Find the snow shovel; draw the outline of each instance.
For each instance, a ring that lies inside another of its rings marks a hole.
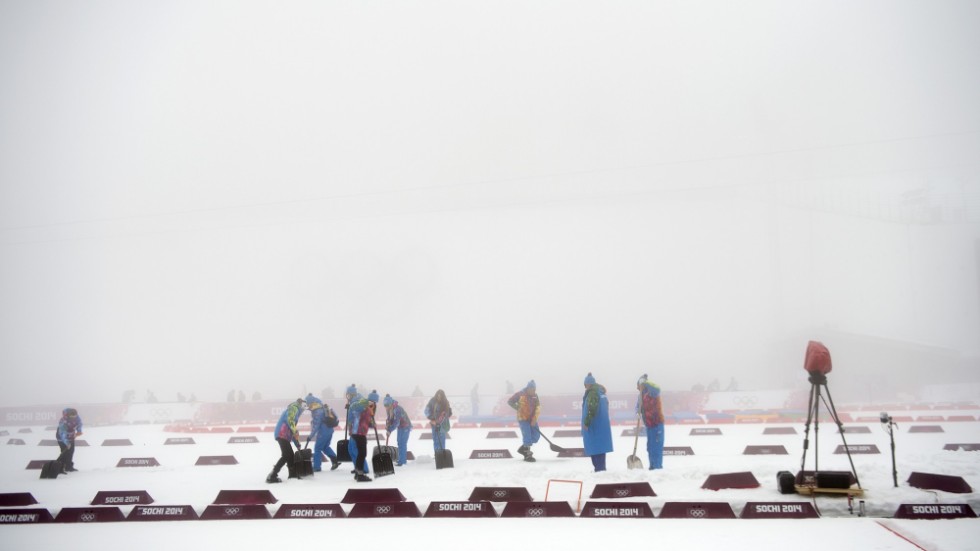
[[[313,476],[314,472],[313,470],[312,457],[313,450],[308,448],[309,438],[303,448],[294,452],[294,471],[299,478],[309,476]]]
[[[640,420],[639,414],[637,417],[637,423],[635,428],[634,449],[632,455],[627,457],[627,466],[629,470],[638,469],[644,469],[643,464],[641,459],[636,455],[638,443]]]
[[[549,444],[551,450],[558,453],[565,452],[566,449],[556,445],[548,439],[539,428],[539,433],[541,437],[545,439]]]
[[[396,446],[392,446],[388,445],[389,435],[386,439],[385,445],[379,445],[374,448],[373,453],[373,457],[381,454],[386,454],[390,455],[393,462],[398,456],[398,449]]]
[[[393,464],[393,457],[388,453],[382,452],[372,457],[372,466],[375,472],[375,478],[394,474],[395,470]],[[376,427],[374,427],[374,431],[376,440],[376,450],[381,447]]]
[[[348,430],[349,422],[345,422],[345,432],[344,439],[339,441],[336,443],[337,451],[336,453],[338,462],[351,462],[352,460],[349,449]]]

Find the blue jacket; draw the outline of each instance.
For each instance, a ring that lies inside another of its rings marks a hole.
[[[70,408],[66,408],[63,412],[62,418],[60,419],[56,435],[57,441],[61,443],[69,446],[75,441],[76,433],[82,433],[82,421],[81,417],[77,415],[73,418],[68,416]]]
[[[612,452],[613,448],[608,400],[605,388],[598,384],[593,384],[591,388],[587,390],[583,396],[582,413],[582,430],[585,452],[588,456]]]
[[[334,428],[326,424],[327,417],[333,412],[319,399],[308,395],[306,399],[310,408],[311,416],[311,426],[310,439],[317,440],[331,436],[334,430]]]

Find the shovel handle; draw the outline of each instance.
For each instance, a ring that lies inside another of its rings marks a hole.
[[[637,423],[634,431],[635,433],[634,445],[633,456],[635,456],[637,451],[638,443],[639,432],[640,422],[640,417],[638,414],[637,419]]]

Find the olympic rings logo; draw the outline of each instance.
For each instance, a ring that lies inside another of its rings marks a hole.
[[[382,515],[387,515],[392,513],[392,506],[388,505],[380,505],[375,507],[375,513]]]
[[[151,409],[151,415],[157,417],[170,417],[172,413],[171,409],[167,408],[165,409],[161,409]]]
[[[241,513],[241,509],[238,507],[226,507],[224,510],[225,515],[228,516],[239,516]]]
[[[617,497],[627,497],[632,493],[627,489],[617,489],[613,494]]]
[[[701,508],[693,508],[688,510],[688,516],[692,518],[706,518],[706,511]]]
[[[756,405],[757,401],[756,396],[746,395],[742,395],[736,396],[733,400],[736,405],[743,406],[751,406]]]
[[[82,522],[92,522],[96,520],[97,516],[96,514],[92,512],[87,512],[89,513],[82,513],[78,519]]]
[[[539,508],[529,508],[526,513],[526,517],[545,517],[545,512],[543,508],[537,507]]]
[[[496,498],[503,498],[507,496],[509,492],[505,490],[496,490],[491,494]]]

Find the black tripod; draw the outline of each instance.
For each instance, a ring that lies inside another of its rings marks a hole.
[[[817,480],[819,473],[819,411],[820,403],[823,399],[822,388],[829,402],[824,402],[831,418],[837,426],[851,467],[851,472],[859,490],[861,487],[846,440],[843,426],[837,414],[827,383],[826,374],[816,371],[811,371],[809,378],[811,388],[809,396],[807,420],[806,420],[801,471],[805,470],[806,457],[809,446],[809,433],[811,421],[814,426],[814,484],[818,486]]]
[[[897,475],[897,470],[895,454],[895,449],[894,428],[898,426],[894,421],[892,417],[885,412],[882,412],[880,416],[880,421],[886,429],[890,437],[891,457],[893,473],[893,479],[894,487],[898,488]]]

